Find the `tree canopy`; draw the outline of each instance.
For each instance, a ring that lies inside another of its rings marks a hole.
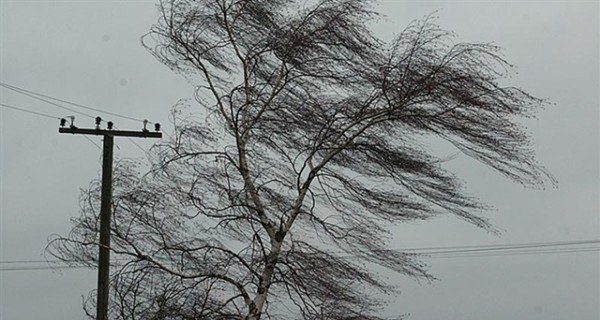
[[[430,278],[423,264],[413,255],[389,249],[387,234],[391,227],[407,221],[426,220],[439,214],[452,214],[483,229],[494,231],[493,226],[478,214],[486,206],[464,192],[460,179],[442,167],[445,162],[423,147],[423,137],[436,136],[454,145],[457,149],[520,184],[537,188],[554,179],[535,161],[529,137],[515,118],[532,116],[545,103],[521,89],[500,84],[512,69],[495,45],[483,43],[455,43],[453,34],[440,28],[432,17],[413,21],[388,44],[377,38],[367,26],[377,15],[371,1],[355,0],[294,1],[290,0],[163,0],[159,6],[160,18],[142,42],[157,59],[197,85],[196,103],[173,111],[175,130],[171,139],[153,147],[150,173],[143,175],[126,162],[115,170],[111,251],[118,257],[112,274],[111,319],[381,319],[382,293],[393,293],[397,289],[383,281],[370,268],[374,263],[410,277]],[[69,236],[53,240],[49,250],[61,259],[92,265],[96,259],[100,185],[94,181],[82,198],[82,212]]]

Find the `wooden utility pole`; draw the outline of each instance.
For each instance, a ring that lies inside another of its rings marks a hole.
[[[102,181],[101,190],[100,231],[97,289],[97,307],[96,320],[108,320],[109,277],[110,253],[110,232],[111,210],[112,186],[113,139],[114,136],[153,138],[161,138],[160,127],[159,123],[154,125],[157,132],[151,132],[146,129],[147,121],[144,121],[144,129],[140,131],[131,131],[113,130],[112,122],[108,122],[108,129],[100,129],[101,117],[96,117],[96,129],[79,129],[73,125],[73,117],[69,127],[64,127],[66,120],[61,118],[61,128],[59,128],[59,133],[81,134],[88,135],[103,135],[103,141]]]

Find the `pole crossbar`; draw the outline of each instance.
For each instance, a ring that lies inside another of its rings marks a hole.
[[[113,140],[115,136],[150,138],[162,138],[161,132],[151,132],[147,130],[139,131],[134,131],[95,129],[82,129],[72,126],[67,128],[63,127],[59,128],[59,133],[93,135],[101,135],[104,137],[103,150],[102,173],[101,199],[99,257],[98,268],[97,308],[96,320],[108,320],[109,283],[110,247],[111,201],[112,203],[112,173],[113,151]]]
[[[74,128],[68,127],[66,128],[59,128],[59,133],[81,134],[90,135],[116,136],[136,137],[151,138],[162,138],[162,132],[138,131],[117,130],[95,129],[88,129]]]

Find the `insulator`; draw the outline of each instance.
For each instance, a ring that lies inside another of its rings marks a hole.
[[[63,127],[66,125],[66,120],[65,118],[61,118],[60,121],[60,126]]]
[[[143,122],[143,126],[144,126],[142,131],[145,132],[149,131],[147,129],[148,120],[144,119]]]
[[[154,125],[155,131],[160,131],[160,123],[155,123]]]
[[[75,116],[71,116],[67,117],[70,118],[71,122],[70,127],[72,128],[76,128],[74,124]]]
[[[95,118],[96,128],[97,129],[99,130],[100,128],[100,124],[102,121],[101,117],[99,116],[98,116]]]
[[[108,121],[107,124],[107,128],[108,130],[112,130],[113,128],[113,123],[112,121]]]

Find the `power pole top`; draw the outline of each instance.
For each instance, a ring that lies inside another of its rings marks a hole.
[[[141,131],[116,130],[94,129],[85,129],[77,128],[68,127],[64,128],[59,128],[59,133],[83,134],[88,135],[119,136],[138,137],[149,138],[162,138],[162,133],[160,132]]]

